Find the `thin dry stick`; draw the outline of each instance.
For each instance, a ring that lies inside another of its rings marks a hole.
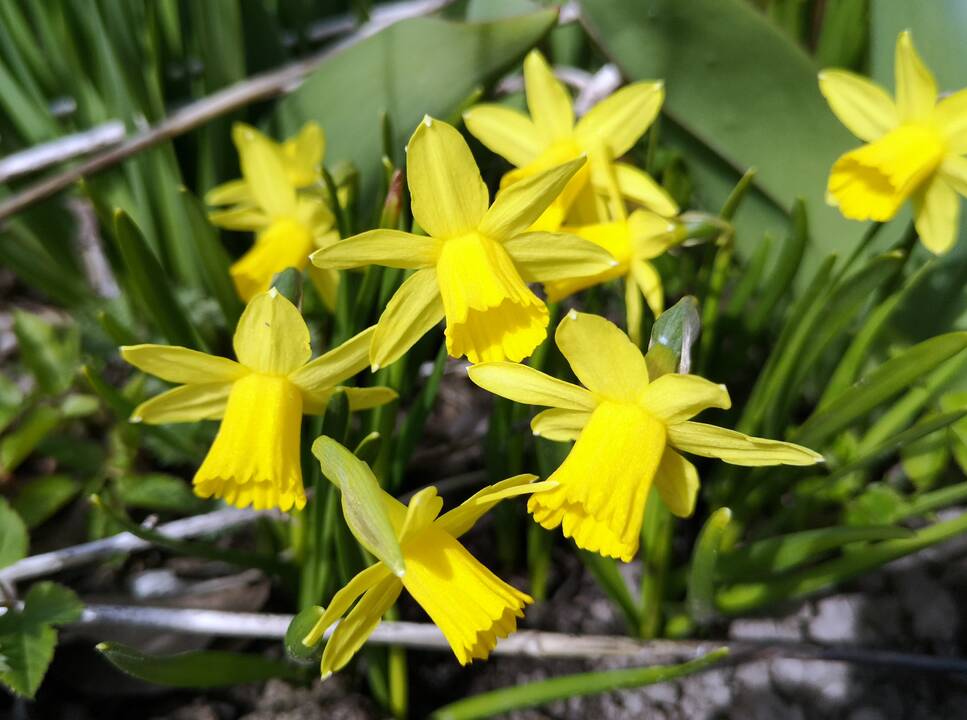
[[[74,567],[107,557],[152,548],[152,543],[125,532],[106,538],[46,553],[30,556],[0,570],[0,586],[57,572],[67,568]],[[173,539],[183,539],[216,533],[250,524],[260,517],[278,517],[278,513],[229,508],[173,521],[158,527],[155,530]]]
[[[355,33],[314,56],[242,81],[186,106],[175,112],[157,125],[134,136],[124,142],[73,167],[34,184],[0,204],[0,222],[30,206],[69,187],[86,176],[93,175],[153,146],[173,138],[243,106],[281,94],[295,88],[303,77],[333,55],[403,18],[419,16],[440,9],[452,0],[421,0],[409,3],[392,13],[385,12],[373,17]]]
[[[701,656],[719,647],[728,647],[733,662],[783,657],[809,659],[944,673],[967,673],[967,660],[857,647],[781,641],[771,639],[717,642],[713,640],[662,640],[642,641],[620,636],[579,635],[523,630],[499,642],[494,654],[540,658],[620,658],[636,664],[658,664],[680,662]],[[118,625],[195,635],[282,640],[293,615],[248,613],[195,609],[106,605],[88,605],[75,627],[91,631],[101,627]],[[367,642],[376,645],[392,645],[429,650],[448,651],[449,645],[439,629],[433,624],[385,621],[378,626]]]

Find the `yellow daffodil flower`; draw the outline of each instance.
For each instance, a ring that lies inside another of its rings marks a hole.
[[[842,155],[832,167],[828,184],[828,200],[849,219],[885,221],[893,218],[906,200],[912,201],[916,229],[924,245],[935,254],[946,253],[955,244],[960,211],[960,196],[967,194],[967,90],[961,90],[939,101],[936,81],[914,48],[909,32],[902,32],[897,40],[895,62],[896,101],[882,87],[865,78],[843,70],[823,70],[819,76],[820,88],[837,118],[855,135],[868,144]]]
[[[371,350],[371,362],[374,369],[390,364],[404,354],[425,333],[446,316],[446,343],[450,356],[467,356],[471,362],[526,358],[545,337],[549,314],[544,303],[528,287],[526,282],[544,282],[597,273],[613,266],[615,261],[602,248],[571,235],[525,232],[585,162],[581,157],[502,190],[488,210],[489,194],[466,142],[454,127],[426,116],[407,145],[407,169],[413,216],[429,237],[394,230],[376,229],[344,240],[314,253],[311,261],[321,268],[338,269],[374,264],[416,270],[395,293],[378,321]]]
[[[275,274],[289,267],[303,269],[307,267],[309,254],[336,241],[338,237],[332,212],[318,192],[298,192],[318,183],[324,147],[322,130],[314,124],[307,125],[298,136],[280,145],[247,125],[238,122],[233,128],[233,139],[238,152],[243,178],[215,188],[205,198],[210,205],[232,205],[227,209],[215,211],[208,216],[213,224],[229,229],[256,232],[256,241],[252,248],[231,266],[230,272],[239,295],[245,301],[268,289]],[[310,277],[328,307],[334,307],[339,275],[334,271],[312,270]]]
[[[461,665],[487,658],[499,639],[512,634],[525,606],[533,602],[532,598],[501,580],[470,554],[457,539],[473,527],[477,520],[504,498],[543,490],[549,483],[533,483],[534,475],[520,475],[485,488],[458,507],[438,517],[443,503],[434,486],[417,492],[407,507],[385,492],[380,491],[394,529],[399,539],[405,566],[400,578],[382,563],[376,563],[356,575],[338,592],[303,642],[307,647],[317,644],[331,625],[344,616],[358,597],[362,598],[334,630],[326,645],[320,664],[324,678],[344,667],[363,644],[405,588],[441,630]]]
[[[666,374],[651,381],[642,352],[616,326],[603,318],[571,311],[558,325],[555,342],[584,387],[553,378],[525,365],[502,362],[480,364],[469,368],[471,381],[491,392],[518,402],[552,407],[536,415],[531,424],[534,434],[558,441],[577,440],[564,462],[549,478],[559,486],[531,497],[527,508],[537,522],[549,530],[561,524],[565,537],[572,537],[579,547],[629,562],[637,551],[645,506],[653,481],[662,500],[676,516],[688,517],[694,508],[699,481],[695,467],[677,451],[717,458],[735,465],[810,465],[823,460],[816,452],[793,444],[749,436],[689,419],[707,407],[730,408],[730,398],[725,388],[695,375]]]
[[[661,278],[651,261],[682,240],[671,232],[677,227],[673,221],[646,210],[638,209],[628,215],[612,168],[607,166],[606,154],[600,154],[592,161],[602,165],[601,176],[611,175],[608,191],[610,201],[608,214],[611,219],[606,222],[562,229],[597,244],[609,252],[618,263],[615,267],[590,277],[574,278],[546,283],[545,290],[549,301],[556,302],[578,291],[618,278],[624,278],[627,321],[630,336],[635,343],[639,344],[643,296],[654,316],[660,315],[664,308],[664,296]]]
[[[516,167],[501,180],[502,188],[585,154],[593,158],[595,152],[605,150],[610,158],[618,158],[628,152],[654,121],[664,99],[663,82],[637,82],[620,89],[594,106],[576,124],[572,103],[567,90],[555,77],[542,54],[533,49],[524,61],[524,80],[529,116],[506,106],[491,104],[478,105],[464,113],[464,121],[469,131],[486,146]],[[608,182],[597,163],[591,162],[573,177],[561,194],[533,226],[533,230],[557,230],[563,225],[582,225],[606,221],[597,194],[606,194]],[[613,166],[622,195],[629,200],[664,216],[678,215],[677,204],[648,174],[629,164],[614,162]]]
[[[157,424],[221,419],[221,424],[213,445],[193,478],[195,493],[202,497],[217,497],[239,507],[301,509],[306,503],[300,463],[300,434],[302,414],[323,414],[329,398],[337,387],[347,394],[351,410],[379,406],[397,397],[390,388],[339,388],[340,383],[366,367],[372,327],[311,362],[310,335],[304,319],[292,303],[273,289],[255,296],[240,317],[233,342],[238,362],[182,347],[144,344],[120,348],[123,359],[145,372],[180,385],[137,406],[130,421]]]

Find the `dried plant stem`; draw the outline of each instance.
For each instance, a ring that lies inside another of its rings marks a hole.
[[[10,584],[19,581],[43,576],[105,558],[150,548],[152,543],[125,532],[110,537],[46,553],[30,556],[0,570],[0,585]],[[173,521],[155,528],[155,531],[173,539],[182,539],[217,533],[250,524],[260,517],[275,517],[278,513],[262,512],[229,508]]]
[[[967,660],[877,649],[764,639],[760,641],[668,640],[642,641],[620,636],[579,635],[523,630],[499,642],[494,654],[540,658],[617,658],[638,664],[675,663],[699,657],[719,647],[728,647],[732,663],[783,657],[880,666],[930,672],[951,673],[967,673]],[[108,605],[87,605],[75,629],[122,625],[185,634],[282,640],[292,615],[247,613],[194,609]],[[391,645],[430,650],[449,651],[449,646],[439,629],[433,624],[387,621],[379,625],[368,642],[375,645]]]

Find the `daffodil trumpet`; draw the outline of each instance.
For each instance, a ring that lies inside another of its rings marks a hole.
[[[576,226],[607,222],[603,199],[608,195],[608,179],[600,163],[593,162],[595,153],[605,149],[611,171],[616,175],[621,194],[625,199],[665,217],[674,217],[679,211],[677,204],[647,173],[629,164],[610,160],[625,155],[643,135],[657,116],[664,98],[663,82],[636,82],[622,88],[598,103],[577,121],[568,91],[556,77],[540,52],[532,49],[524,61],[524,82],[529,115],[503,105],[483,104],[475,106],[464,113],[464,121],[469,131],[486,146],[516,167],[501,179],[501,189],[584,155],[593,159],[572,177],[561,193],[531,226],[533,231],[555,231],[565,225]]]
[[[907,201],[911,202],[917,232],[925,247],[934,254],[945,254],[956,242],[960,211],[960,196],[967,194],[967,90],[961,90],[939,99],[936,80],[915,49],[909,31],[898,36],[895,58],[895,99],[880,86],[866,78],[844,70],[828,69],[819,73],[819,86],[832,111],[847,129],[867,144],[843,154],[832,166],[827,187],[827,200],[848,219],[882,221],[891,220]]]
[[[339,621],[328,640],[322,656],[321,669],[323,678],[343,668],[364,643],[405,588],[440,629],[461,665],[466,665],[476,659],[486,659],[499,640],[513,633],[525,607],[533,601],[531,597],[501,580],[469,553],[458,540],[487,512],[503,499],[548,490],[552,483],[535,483],[536,475],[518,475],[483,489],[455,509],[440,515],[443,503],[433,486],[420,490],[406,506],[383,491],[379,492],[400,545],[405,566],[401,574],[396,574],[381,561],[364,569],[339,590],[303,642],[310,647],[320,642],[333,624]]]
[[[309,122],[296,137],[279,144],[246,124],[236,122],[231,133],[237,149],[243,178],[216,187],[205,196],[211,206],[229,206],[209,213],[211,223],[229,229],[256,232],[255,244],[229,270],[239,296],[246,301],[269,288],[274,275],[288,267],[307,268],[309,254],[336,241],[338,237],[333,215],[320,190],[321,165],[325,147],[324,135],[318,125]],[[310,278],[326,304],[331,308],[335,305],[338,273],[311,268]]]
[[[582,385],[561,381],[524,365],[504,362],[483,363],[469,368],[470,380],[489,391],[517,402],[551,407],[535,416],[531,424],[534,434],[556,441],[576,441],[562,465],[547,479],[558,486],[529,498],[528,510],[539,524],[549,529],[561,526],[564,536],[573,538],[578,547],[629,562],[637,552],[646,502],[653,484],[672,514],[687,518],[694,510],[699,481],[696,469],[680,452],[721,459],[736,466],[809,465],[822,461],[821,455],[799,445],[754,437],[690,419],[707,407],[730,408],[730,399],[725,387],[695,375],[667,374],[650,381],[646,362],[638,347],[612,323],[600,317],[571,311],[559,324],[554,340]]]
[[[407,144],[407,173],[413,215],[427,236],[380,228],[348,238],[314,253],[310,259],[318,267],[333,270],[374,264],[414,271],[392,297],[376,325],[370,357],[373,370],[393,363],[445,316],[447,350],[452,357],[466,356],[471,362],[527,358],[545,337],[550,315],[544,303],[527,284],[593,275],[614,266],[615,260],[602,248],[570,234],[525,232],[585,163],[584,157],[553,167],[499,192],[491,206],[488,193],[466,141],[454,127],[426,116]]]
[[[147,344],[121,347],[121,355],[130,365],[179,386],[139,404],[130,421],[157,424],[214,420],[221,420],[217,436],[193,479],[194,492],[201,497],[216,497],[238,507],[301,509],[307,504],[301,473],[300,441],[301,419],[304,414],[322,414],[331,395],[337,388],[346,393],[351,409],[362,410],[387,403],[396,397],[395,391],[385,387],[353,388],[339,385],[368,365],[368,347],[374,331],[371,327],[312,361],[308,327],[296,307],[274,289],[255,295],[242,314],[233,339],[237,361],[181,347]]]

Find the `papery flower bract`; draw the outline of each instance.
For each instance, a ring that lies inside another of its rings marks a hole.
[[[935,254],[946,253],[955,244],[960,212],[960,196],[967,194],[967,90],[961,90],[939,101],[935,79],[915,50],[909,32],[902,32],[897,40],[895,61],[896,95],[895,102],[881,86],[861,76],[842,70],[823,70],[819,75],[819,86],[835,115],[852,133],[868,144],[844,154],[832,165],[826,197],[845,217],[857,220],[886,221],[892,219],[906,200],[912,200],[916,229],[924,245]]]
[[[212,211],[209,216],[213,224],[229,229],[256,232],[254,246],[231,266],[230,272],[238,293],[245,302],[268,289],[275,274],[289,267],[303,269],[307,267],[309,254],[338,240],[338,233],[334,228],[334,216],[319,192],[299,192],[318,184],[325,141],[320,128],[314,124],[307,124],[298,136],[280,145],[248,125],[235,123],[232,133],[239,157],[243,178],[218,186],[205,196],[210,205],[231,205],[228,209]],[[335,305],[338,276],[336,272],[310,268],[310,278],[330,308]]]
[[[501,580],[469,553],[457,538],[471,529],[477,520],[503,499],[546,489],[550,483],[533,483],[534,475],[519,475],[485,488],[456,508],[438,517],[443,504],[434,486],[416,493],[407,507],[381,490],[392,525],[399,539],[405,565],[403,576],[398,578],[384,563],[377,563],[360,572],[339,590],[303,642],[310,647],[319,642],[327,629],[349,611],[353,602],[362,595],[360,600],[334,630],[323,652],[321,668],[324,677],[344,667],[372,633],[405,587],[440,629],[461,665],[487,657],[498,641],[516,631],[517,619],[523,617],[523,608],[533,602],[532,598]]]
[[[177,346],[147,344],[121,347],[122,358],[141,370],[179,386],[138,405],[130,420],[155,424],[221,419],[221,425],[210,450],[193,478],[195,493],[202,497],[217,497],[239,507],[301,509],[306,502],[301,473],[300,438],[302,414],[322,414],[331,395],[336,389],[346,392],[351,409],[364,409],[384,404],[397,397],[394,390],[382,387],[342,388],[338,385],[367,366],[372,327],[312,361],[308,328],[296,307],[274,289],[254,296],[241,316],[234,337],[236,361]]]
[[[654,121],[665,97],[662,82],[638,82],[625,86],[597,104],[575,123],[573,106],[567,90],[554,76],[543,55],[533,49],[524,61],[524,83],[530,116],[502,105],[482,104],[464,112],[464,121],[469,131],[485,145],[517,168],[506,174],[500,183],[502,188],[585,154],[593,160],[573,177],[564,190],[533,225],[532,230],[557,230],[563,225],[583,225],[606,221],[598,195],[606,195],[608,182],[593,159],[595,153],[605,151],[624,197],[663,216],[678,215],[677,204],[648,174],[629,164],[610,161],[627,153]]]
[[[450,356],[466,356],[474,363],[482,360],[525,359],[545,337],[549,314],[545,305],[527,286],[526,282],[544,282],[597,273],[614,265],[614,259],[600,247],[572,235],[524,232],[585,162],[582,157],[502,190],[488,209],[488,193],[469,148],[456,128],[427,116],[412,136],[407,147],[407,172],[414,218],[430,237],[385,229],[372,230],[344,240],[314,253],[311,261],[321,268],[338,269],[374,264],[416,270],[395,293],[378,321],[370,355],[373,369],[393,363],[442,318],[446,316],[446,343]]]
[[[584,387],[559,380],[524,365],[502,362],[481,364],[468,368],[471,380],[488,391],[518,402],[552,407],[536,415],[531,423],[534,434],[558,441],[577,440],[566,459],[549,479],[559,486],[531,497],[527,508],[537,522],[548,529],[561,525],[565,536],[573,538],[579,547],[629,562],[637,551],[645,506],[652,483],[671,512],[684,518],[693,512],[699,481],[695,467],[677,451],[721,459],[730,464],[753,466],[782,464],[810,465],[823,460],[816,452],[794,444],[748,436],[734,431],[689,420],[703,409],[731,407],[726,388],[694,375],[667,374],[650,381],[642,352],[614,324],[600,317],[571,311],[559,324],[554,340]]]

